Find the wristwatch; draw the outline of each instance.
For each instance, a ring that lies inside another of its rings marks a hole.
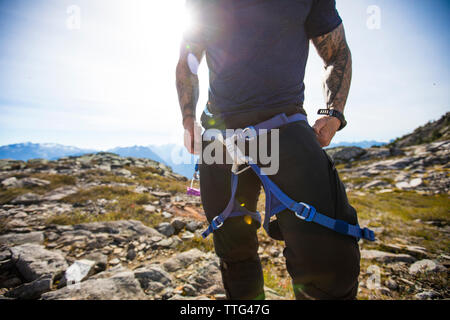
[[[344,115],[340,112],[334,109],[319,109],[318,112],[319,115],[326,115],[338,118],[340,120],[341,124],[338,130],[339,131],[343,129],[347,124],[347,120],[346,122]]]

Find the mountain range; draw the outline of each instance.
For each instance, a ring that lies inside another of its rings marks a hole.
[[[38,158],[52,160],[67,156],[76,156],[89,153],[95,153],[101,151],[105,151],[117,154],[124,157],[148,158],[159,162],[171,167],[174,172],[190,178],[193,174],[194,168],[197,158],[189,154],[184,147],[178,145],[172,144],[157,146],[152,145],[146,146],[117,147],[109,150],[101,150],[85,149],[52,143],[35,143],[27,142],[0,146],[0,159],[6,159],[21,160],[25,161]],[[439,120],[429,122],[413,131],[413,132],[395,140],[390,141],[388,146],[405,146],[413,144],[428,143],[437,140],[442,140],[449,139],[450,125],[450,111],[442,116]],[[386,143],[372,140],[365,140],[356,142],[346,142],[332,143],[328,148],[347,146],[353,146],[364,148],[386,145]]]
[[[174,172],[187,177],[192,177],[194,170],[194,165],[196,158],[192,156],[182,147],[174,144],[170,144],[159,146],[141,146],[119,147],[107,150],[84,149],[76,147],[52,143],[35,143],[27,142],[0,146],[0,159],[4,159],[21,160],[26,161],[32,159],[40,159],[55,160],[62,157],[75,156],[103,151],[114,153],[124,157],[146,158],[151,159],[171,167]]]

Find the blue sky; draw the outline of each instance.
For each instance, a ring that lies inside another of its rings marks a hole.
[[[175,87],[175,70],[181,33],[186,20],[183,10],[183,0],[158,1],[131,0],[0,0],[0,145],[29,141],[34,142],[52,142],[81,147],[103,149],[119,146],[182,143],[182,129]],[[354,60],[354,77],[346,111],[349,127],[336,135],[334,142],[369,140],[387,141],[401,135],[430,120],[435,120],[450,109],[449,94],[450,5],[448,1],[404,0],[337,0],[338,9],[343,19]],[[312,124],[316,117],[313,113],[324,104],[321,86],[323,70],[322,63],[312,47],[306,77],[306,97],[305,106]],[[207,68],[204,61],[200,67],[201,95],[197,110],[199,115],[206,102],[208,82]],[[380,29],[371,30],[367,26],[367,8],[375,4],[380,10]],[[71,14],[66,11],[72,4],[80,7],[80,29],[72,30],[66,27]]]

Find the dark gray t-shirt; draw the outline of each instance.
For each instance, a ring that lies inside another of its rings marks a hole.
[[[225,117],[243,112],[255,111],[292,104],[302,104],[304,97],[304,78],[309,49],[309,39],[328,33],[340,25],[342,21],[336,9],[335,0],[187,0],[187,4],[195,19],[193,28],[184,35],[186,41],[200,44],[206,48],[206,58],[210,74],[208,111],[217,116]]]

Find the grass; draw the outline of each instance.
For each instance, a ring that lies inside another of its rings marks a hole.
[[[6,204],[10,202],[16,198],[17,197],[26,193],[31,192],[31,190],[23,188],[11,188],[9,189],[0,189],[0,205]]]
[[[98,186],[87,189],[81,190],[74,194],[68,196],[63,199],[64,202],[73,203],[71,204],[78,203],[83,203],[89,200],[94,201],[98,199],[103,199],[110,200],[115,199],[119,197],[128,196],[134,193],[127,187],[121,187],[101,186]]]
[[[160,170],[152,167],[147,168],[133,167],[127,167],[127,171],[128,170],[135,176],[137,181],[142,185],[146,187],[150,187],[156,190],[164,190],[165,192],[169,192],[173,194],[178,193],[184,193],[186,189],[186,181],[178,181],[161,176],[160,175]]]
[[[373,178],[365,177],[357,177],[353,178],[345,177],[341,179],[343,180],[342,181],[346,183],[351,183],[356,185],[365,184],[371,181],[372,179]]]
[[[442,220],[450,223],[449,207],[450,209],[450,201],[449,196],[444,194],[432,195],[419,194],[413,191],[395,191],[388,193],[367,193],[364,197],[354,195],[350,192],[348,193],[349,201],[356,209],[360,217],[366,219],[378,216],[380,212],[384,212],[394,217],[407,221],[418,219],[425,220]]]
[[[288,276],[280,276],[277,272],[277,268],[268,261],[263,267],[264,285],[273,290],[279,294],[287,299],[295,299],[292,287],[291,278]]]
[[[74,204],[77,203],[84,203],[89,200],[94,201],[98,199],[115,200],[113,203],[108,203],[105,207],[106,213],[84,213],[79,210],[55,216],[48,219],[46,224],[54,224],[71,225],[75,224],[102,221],[131,220],[137,220],[143,222],[146,226],[154,227],[163,221],[163,217],[158,213],[152,213],[146,212],[142,206],[158,199],[150,194],[140,194],[134,192],[127,187],[98,186],[85,190],[81,190],[75,194],[69,196],[63,199],[63,201]]]
[[[39,173],[28,176],[30,177],[48,181],[51,183],[46,186],[28,186],[21,188],[10,188],[8,189],[0,188],[0,205],[8,203],[17,197],[26,193],[30,193],[31,192],[37,194],[42,195],[50,191],[66,185],[75,185],[77,181],[76,177],[66,175],[56,174],[45,174]],[[21,179],[27,176],[23,174],[15,175],[16,178]]]
[[[39,174],[34,174],[29,177],[50,181],[50,185],[44,188],[48,191],[48,190],[52,190],[63,186],[70,185],[74,185],[77,183],[77,179],[73,176],[58,174],[51,174],[37,173]]]
[[[2,234],[6,232],[7,231],[6,226],[8,219],[5,217],[1,217],[0,220],[0,234]]]
[[[444,194],[432,195],[424,195],[411,191],[394,191],[394,192],[378,194],[376,193],[368,193],[364,196],[353,195],[350,191],[348,195],[350,203],[357,211],[360,219],[368,219],[370,227],[383,227],[384,231],[376,235],[382,243],[393,243],[397,242],[397,236],[406,239],[410,245],[416,245],[425,247],[430,253],[437,254],[448,251],[450,244],[450,240],[447,234],[440,228],[424,223],[427,221],[442,221],[445,225],[450,222],[449,207],[450,209],[450,200],[448,196]],[[364,243],[365,249],[379,249],[376,244],[368,243]],[[423,222],[414,222],[418,218]]]
[[[79,174],[78,177],[88,183],[93,182],[100,182],[104,184],[118,183],[133,184],[136,182],[132,179],[121,176],[118,176],[113,173],[112,172],[103,170],[96,169],[94,170],[88,170]]]
[[[102,222],[124,220],[137,220],[150,227],[154,227],[165,220],[159,213],[151,213],[145,212],[143,208],[138,206],[134,207],[130,206],[128,209],[119,211],[109,211],[103,214],[96,214],[83,212],[79,210],[75,210],[70,213],[66,213],[54,216],[46,220],[46,224],[51,225],[51,224],[64,225],[75,225],[83,223]]]
[[[208,237],[207,239],[203,239],[203,238],[195,234],[194,238],[190,239],[191,240],[186,240],[179,244],[177,248],[180,252],[182,252],[195,248],[205,252],[210,252],[214,251],[214,246],[213,242],[212,237]]]
[[[46,220],[46,224],[49,225],[55,224],[58,225],[75,225],[88,222],[94,222],[94,218],[92,214],[87,214],[79,210],[74,210],[73,212],[69,213],[65,213],[57,215],[51,217]]]

